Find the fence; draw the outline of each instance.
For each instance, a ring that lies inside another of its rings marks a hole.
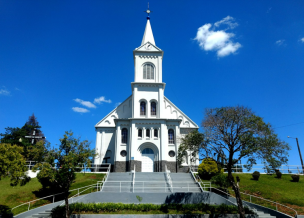
[[[252,173],[255,171],[257,171],[263,174],[267,173],[267,170],[264,164],[256,164],[249,170],[248,170],[245,168],[246,164],[235,164],[233,168],[232,167],[232,172],[239,173]],[[300,165],[281,165],[281,166],[275,169],[279,170],[282,174],[303,174],[302,166]],[[228,171],[226,170],[228,169],[224,168],[225,172]]]

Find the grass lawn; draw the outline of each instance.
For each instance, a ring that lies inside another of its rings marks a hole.
[[[291,182],[292,179],[290,174],[283,174],[281,179],[276,178],[275,174],[271,175],[261,174],[258,181],[252,179],[252,175],[244,173],[239,173],[234,175],[233,173],[234,177],[239,176],[240,180],[240,191],[245,193],[264,198],[277,202],[290,207],[296,210],[300,214],[304,214],[304,176],[300,176],[299,182]],[[252,203],[262,204],[266,201],[260,201],[252,197]],[[287,213],[291,211],[279,206],[279,211],[285,212]],[[249,197],[245,195],[241,195],[244,200],[250,201]],[[274,210],[276,205],[268,205],[266,206],[271,206]],[[234,194],[231,188],[230,190],[230,194]]]
[[[26,202],[40,198],[50,195],[58,193],[56,190],[51,191],[54,193],[46,192],[41,191],[42,186],[41,185],[36,178],[31,179],[31,181],[24,186],[11,187],[9,178],[5,178],[0,181],[0,206],[4,205],[10,208],[12,208]],[[71,189],[74,189],[93,184],[96,184],[97,181],[102,181],[104,174],[98,174],[86,173],[88,174],[76,173],[76,182],[72,184]],[[36,202],[32,207],[37,207],[52,201],[52,199],[48,199],[46,200],[41,200]],[[19,213],[27,209],[27,206],[22,206],[13,211],[15,213]],[[71,196],[77,194],[77,190],[76,192],[71,193]],[[89,190],[86,192],[90,192],[93,190]]]

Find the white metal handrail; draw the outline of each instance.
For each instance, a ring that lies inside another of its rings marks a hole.
[[[133,193],[134,191],[135,179],[136,165],[134,164],[133,178]]]
[[[171,192],[173,192],[172,179],[171,181],[170,171],[167,169],[167,165],[165,163],[165,168],[167,180],[170,187],[171,188]]]
[[[168,188],[168,184],[167,182],[159,181],[135,181],[137,182],[134,182],[139,184],[139,186],[134,188],[133,191],[137,190],[141,190],[141,192],[145,192],[145,189],[154,189],[154,192],[160,191],[161,192],[169,190],[171,193],[171,190],[178,189],[183,189],[189,192],[192,190],[198,189],[198,187],[192,187],[190,186],[196,183],[190,182],[174,182],[175,186],[172,185],[172,189],[170,189],[170,185]],[[130,192],[130,187],[132,187],[132,181],[109,181],[108,180],[107,185],[103,185],[103,189],[102,190],[107,193],[106,189],[109,188],[116,188],[115,192]],[[154,185],[149,185],[152,183]],[[124,190],[129,190],[127,191],[122,191]],[[123,185],[128,185],[126,186]]]
[[[41,198],[37,199],[27,202],[21,204],[11,209],[11,211],[12,211],[17,208],[23,205],[29,204],[28,205],[28,210],[26,211],[29,211],[31,203],[41,200],[44,200],[42,199],[53,197],[53,201],[52,203],[56,202],[55,201],[55,196],[58,195],[65,193],[63,192],[59,193],[56,194],[52,195],[51,195]],[[77,190],[78,190],[78,195],[79,193],[79,189],[85,188],[91,186],[89,187],[94,186],[97,184],[93,184],[91,185],[90,185],[82,187],[76,189],[70,190],[68,191],[71,192]]]
[[[279,205],[294,211],[297,216],[297,211],[292,208],[289,207],[285,205],[281,204],[277,202],[272,201],[261,197],[259,197],[245,193],[241,192],[239,193],[250,196],[250,203],[252,203],[252,201],[251,197],[253,197],[263,200],[270,202],[274,204],[276,204],[276,209],[278,212],[278,205]]]
[[[68,197],[68,201],[70,199],[72,199],[72,203],[74,203],[74,197],[78,196],[85,191],[93,187],[88,187],[88,188],[80,192],[78,191],[79,192],[75,195],[69,198]],[[95,184],[90,186],[96,186],[97,190],[98,188],[98,184]],[[64,203],[60,204],[61,207],[65,202],[62,202]]]
[[[111,165],[110,163],[107,169],[106,175],[104,177],[102,181],[103,184],[107,181],[109,173],[110,173],[111,169]],[[100,191],[102,191],[104,186],[105,185],[103,185]]]
[[[202,192],[204,192],[204,190],[201,185],[200,182],[198,182],[192,171],[192,169],[190,166],[190,172],[195,181],[199,186]]]
[[[246,164],[234,164],[234,166],[236,166],[231,169],[235,172],[233,173],[251,173],[255,171],[259,171],[260,173],[264,173],[260,171],[265,171],[265,165],[263,164],[255,164],[249,171],[245,168]],[[299,174],[303,175],[304,173],[301,165],[281,165],[281,166],[277,168],[283,174]],[[226,170],[226,168],[222,168],[225,170]],[[247,172],[244,172],[245,171]]]

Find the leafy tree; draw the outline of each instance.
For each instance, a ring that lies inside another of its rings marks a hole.
[[[180,139],[181,141],[178,152],[177,159],[178,164],[180,165],[185,162],[185,159],[189,156],[190,164],[195,163],[195,161],[199,158],[198,155],[202,150],[204,147],[204,143],[203,145],[204,138],[203,134],[198,131],[199,130],[194,130],[186,135],[186,136]]]
[[[23,150],[22,147],[16,146],[18,145],[13,145],[6,143],[0,143],[0,180],[4,177],[10,177],[11,182],[10,184],[11,186],[15,186],[19,184],[21,185],[25,185],[30,179],[30,177],[26,176],[25,173],[27,171],[26,162],[25,158],[21,154]]]
[[[288,144],[278,138],[270,124],[264,122],[262,118],[256,115],[248,108],[241,106],[237,106],[235,107],[226,107],[210,109],[206,109],[204,118],[202,122],[202,126],[204,130],[204,134],[205,138],[204,143],[209,150],[218,153],[226,153],[225,159],[228,175],[229,182],[231,183],[237,200],[239,212],[242,218],[246,217],[244,211],[239,189],[232,176],[232,168],[237,162],[243,158],[247,158],[247,169],[253,168],[252,166],[259,158],[262,162],[271,166],[276,166],[287,162],[288,151],[290,148]]]
[[[56,187],[62,192],[64,192],[65,205],[66,209],[66,218],[69,218],[70,214],[69,206],[68,202],[69,190],[71,185],[76,179],[75,173],[82,170],[78,167],[84,164],[90,166],[91,160],[95,155],[93,150],[89,148],[90,143],[86,140],[80,142],[80,138],[75,138],[72,131],[67,131],[64,135],[60,140],[60,144],[58,149],[48,149],[45,155],[44,161],[39,163],[34,166],[33,170],[40,170],[38,177],[39,181],[45,186],[49,186]]]

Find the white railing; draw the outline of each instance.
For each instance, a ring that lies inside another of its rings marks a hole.
[[[108,178],[108,176],[111,170],[111,165],[110,163],[107,169],[106,175],[104,177],[102,181],[102,184],[106,183],[106,182]],[[99,191],[102,191],[104,186],[105,185],[103,185],[101,190]]]
[[[295,212],[295,218],[297,214],[297,211],[292,208],[289,207],[274,201],[269,200],[261,197],[259,197],[245,193],[241,192],[239,193],[249,196],[250,200],[249,200],[251,204],[252,202],[252,197],[257,198],[261,200],[269,202],[276,205],[276,210],[279,211],[278,209],[278,205],[286,208],[291,210]]]
[[[134,192],[135,178],[136,169],[136,165],[134,165],[133,176],[133,185],[132,183],[133,187],[133,192]]]
[[[173,192],[172,179],[171,181],[170,171],[167,169],[167,165],[165,165],[165,171],[168,183],[170,187],[171,191],[172,192]]]
[[[48,198],[52,198],[52,202],[49,203],[54,203],[55,201],[55,196],[65,193],[63,192],[59,193],[56,194],[52,195],[51,195],[41,198],[30,201],[19,205],[11,209],[12,213],[13,211],[13,210],[21,206],[26,205],[28,204],[28,208],[27,211],[31,210],[30,209],[31,204],[35,203],[34,202]],[[96,186],[97,187],[98,187],[98,183],[96,184],[94,184],[86,186],[71,190],[69,190],[69,192],[76,191],[77,189],[78,193],[76,195],[80,196],[78,195],[84,191],[79,192],[80,189],[87,188],[86,190],[90,188],[92,188]]]
[[[235,164],[233,169],[232,167],[232,169],[234,173],[252,173],[255,171],[257,171],[261,173],[262,174],[266,173],[265,165],[261,164],[256,164],[248,171],[245,167],[246,164]],[[283,174],[299,174],[303,175],[303,170],[301,165],[282,165],[279,167],[275,169],[277,169]],[[226,170],[226,168],[222,168],[225,170]]]
[[[296,216],[297,215],[297,211],[289,207],[282,204],[259,197],[252,195],[241,192],[240,192],[241,194],[248,195],[250,198],[250,203],[252,203],[252,199],[251,198],[253,197],[263,200],[270,202],[276,205],[276,209],[278,212],[278,205],[282,206],[283,207],[287,208],[295,212]],[[213,188],[214,189],[223,193],[228,196],[235,198],[235,197],[223,191],[218,189],[211,186],[211,182],[203,182],[204,188],[205,190],[205,188],[209,188],[210,192]],[[252,207],[250,207],[243,201],[245,200],[242,200],[244,205],[245,205],[252,209]],[[202,181],[199,176],[197,173],[197,177],[198,177],[200,181]],[[210,186],[209,187],[205,187],[205,185],[206,183],[206,186]],[[262,204],[261,206],[263,206]]]
[[[190,167],[190,173],[194,179],[195,181],[199,186],[202,192],[204,192],[204,189],[202,187],[200,182],[198,182],[195,176],[192,171],[192,167]],[[210,184],[210,186],[211,186],[211,185]]]
[[[105,192],[133,192],[131,191],[138,192],[169,192],[174,192],[174,189],[178,191],[179,192],[191,192],[196,191],[200,188],[192,186],[196,183],[190,182],[174,182],[174,186],[170,187],[167,182],[165,182],[159,181],[161,182],[153,181],[136,181],[136,186],[132,191],[132,181],[110,181],[105,185],[103,186],[102,191]]]

